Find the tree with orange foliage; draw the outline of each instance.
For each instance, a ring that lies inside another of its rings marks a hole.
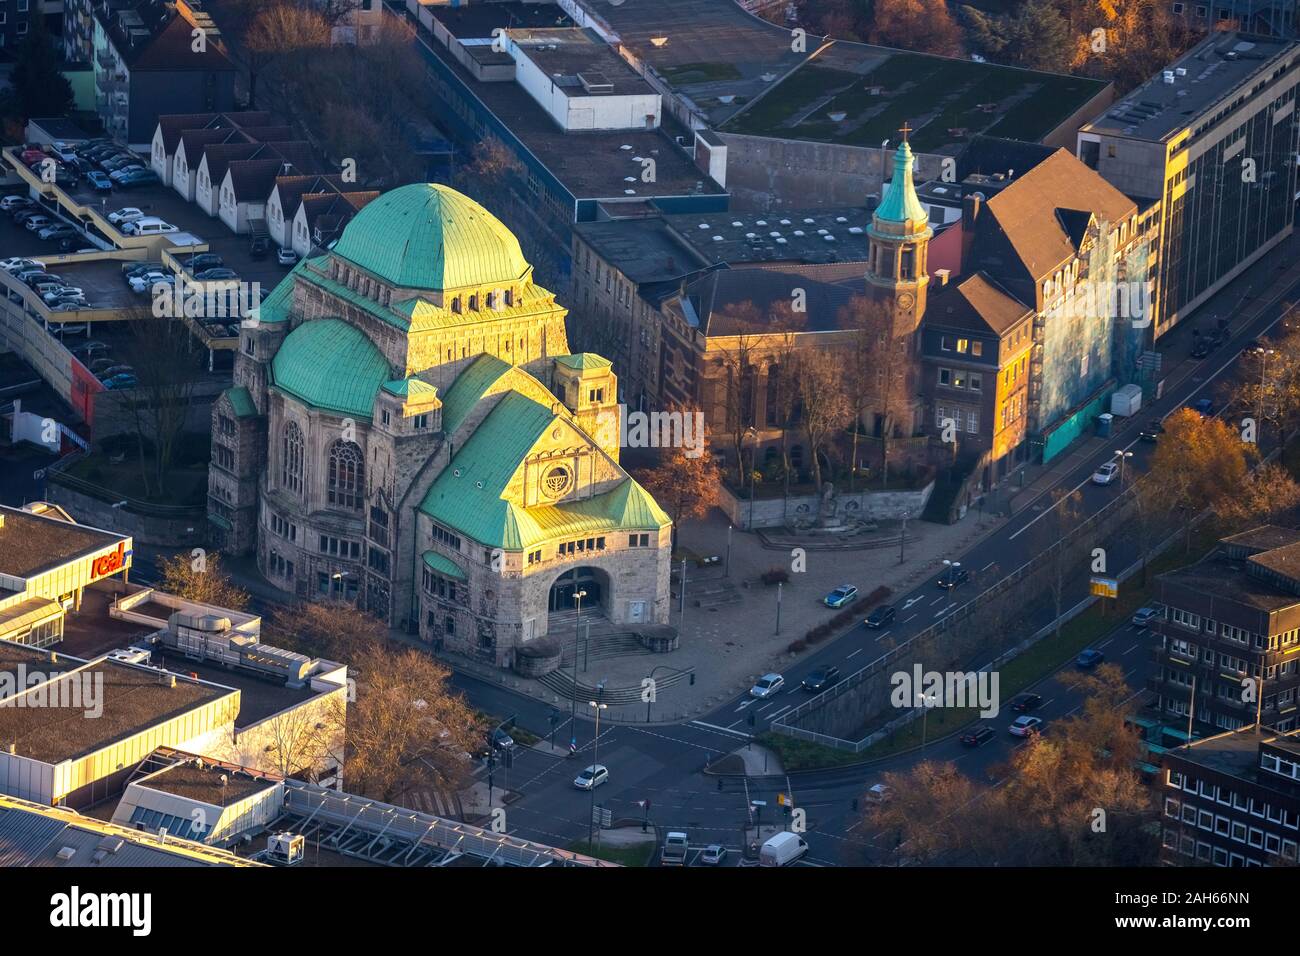
[[[869,41],[880,45],[946,56],[961,56],[963,52],[963,36],[943,0],[875,0],[868,35]]]

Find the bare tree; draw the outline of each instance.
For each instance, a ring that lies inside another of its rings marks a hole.
[[[894,336],[894,315],[886,305],[860,294],[841,310],[839,320],[841,327],[852,330],[852,340],[847,353],[846,374],[851,402],[854,406],[854,426],[852,436],[852,471],[856,473],[858,437],[866,416],[871,413],[879,417],[880,461],[882,488],[888,484],[889,443],[911,402],[908,377],[907,342]]]
[[[815,485],[819,490],[822,486],[821,453],[827,448],[830,437],[844,428],[854,414],[845,386],[843,364],[831,356],[802,353],[799,364],[798,380],[802,417],[802,426],[808,440]]]

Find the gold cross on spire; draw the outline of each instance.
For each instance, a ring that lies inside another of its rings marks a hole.
[[[905,120],[899,131],[902,135],[903,142],[907,142],[909,133],[913,131],[909,124]]]

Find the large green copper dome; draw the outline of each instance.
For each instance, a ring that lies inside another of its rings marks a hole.
[[[512,283],[522,278],[529,268],[516,238],[498,219],[473,200],[445,185],[432,184],[410,184],[382,194],[364,207],[347,226],[332,252],[398,287],[433,290]]]

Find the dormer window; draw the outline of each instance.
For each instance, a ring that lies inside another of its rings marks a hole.
[[[507,306],[514,306],[514,295],[512,289],[508,289],[504,291],[504,301]]]
[[[470,311],[478,311],[478,296],[476,295],[470,295],[468,299],[468,307]]]
[[[461,299],[458,297],[454,297],[451,301],[450,307],[453,314],[461,314]]]

